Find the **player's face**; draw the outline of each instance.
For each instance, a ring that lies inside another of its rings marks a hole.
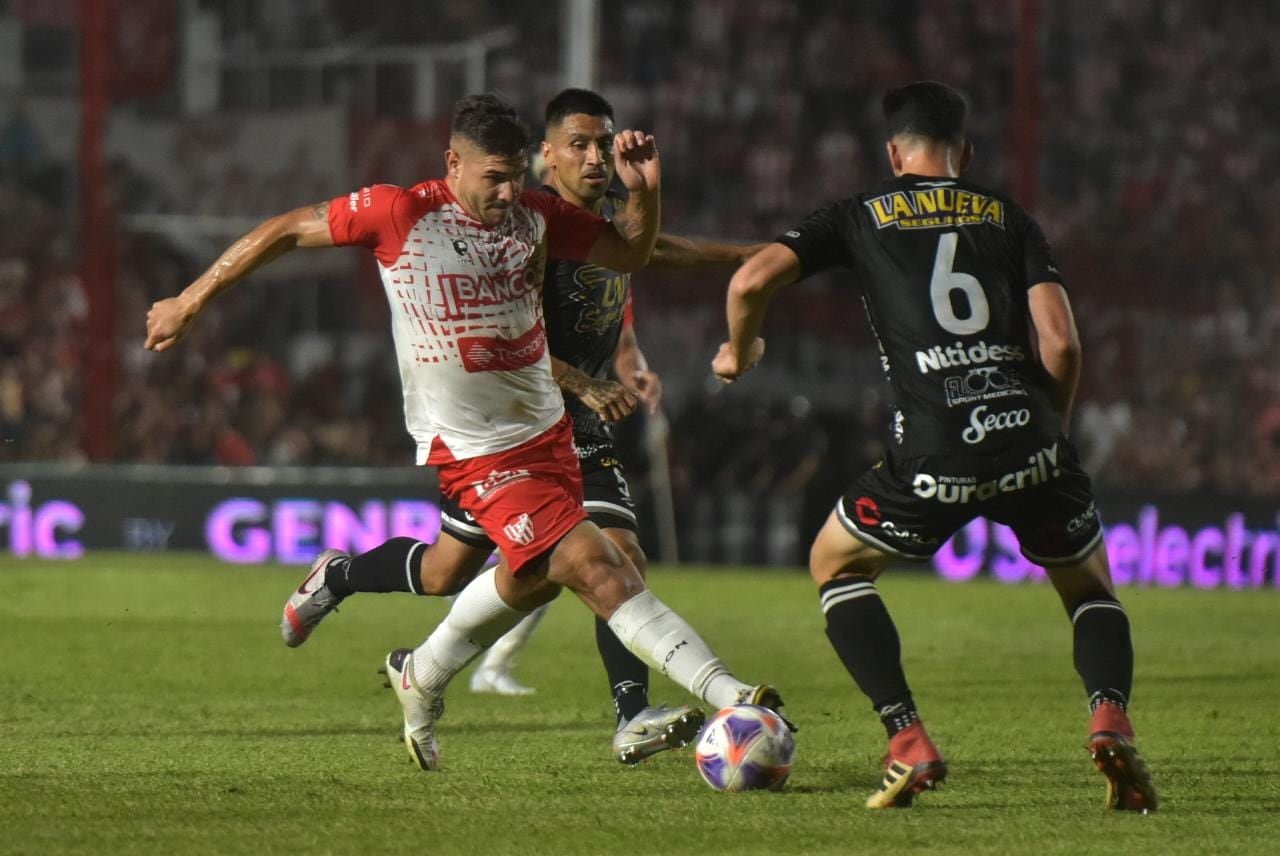
[[[549,131],[548,138],[543,145],[543,153],[547,166],[547,178],[565,195],[577,198],[571,200],[589,204],[603,198],[612,180],[614,171],[613,148],[614,128],[612,120],[606,116],[595,116],[583,114],[570,114]]]
[[[455,139],[451,148],[446,154],[448,182],[464,209],[487,226],[498,226],[507,217],[522,191],[525,175],[528,169],[528,158],[523,153],[517,156],[497,155],[484,152],[465,139]]]

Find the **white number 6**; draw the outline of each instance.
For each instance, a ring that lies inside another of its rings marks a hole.
[[[987,328],[990,318],[990,308],[983,289],[978,279],[970,274],[954,271],[953,267],[959,235],[955,232],[940,235],[930,286],[930,292],[935,318],[943,329],[955,335],[965,335],[979,332]],[[970,311],[965,318],[958,317],[954,311],[951,296],[953,291],[961,291],[965,297]]]

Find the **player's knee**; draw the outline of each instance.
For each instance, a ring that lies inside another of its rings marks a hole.
[[[646,576],[647,568],[647,557],[644,551],[636,539],[633,537],[618,545],[625,556],[631,563],[642,578]]]
[[[811,547],[809,559],[809,573],[815,584],[820,587],[840,577],[857,575],[876,579],[888,563],[890,557],[881,551],[869,549],[834,549],[820,537]]]

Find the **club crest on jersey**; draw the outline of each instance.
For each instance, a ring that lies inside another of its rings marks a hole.
[[[878,230],[894,225],[901,230],[939,228],[983,224],[989,224],[1004,228],[1005,220],[1005,209],[1001,200],[971,191],[952,187],[933,187],[922,190],[899,190],[864,201]]]
[[[527,512],[523,514],[503,526],[503,531],[511,541],[522,546],[527,546],[535,540],[535,533],[532,521]]]
[[[454,239],[452,242],[452,246],[455,252],[459,256],[466,256],[469,251],[469,246],[464,239]]]

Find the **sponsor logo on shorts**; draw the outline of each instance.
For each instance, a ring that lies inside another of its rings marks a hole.
[[[540,319],[537,324],[523,335],[515,339],[483,336],[465,336],[458,339],[458,347],[464,368],[469,372],[506,371],[522,368],[538,363],[546,351],[546,331]]]
[[[945,368],[972,366],[979,366],[990,363],[1011,362],[1022,362],[1027,358],[1022,347],[1017,345],[989,345],[983,341],[966,347],[963,342],[957,341],[952,345],[941,345],[915,352],[919,373],[924,374]]]
[[[863,496],[857,499],[854,507],[855,515],[860,523],[869,526],[877,526],[881,523],[883,516],[876,502],[871,497]]]
[[[1097,518],[1096,504],[1091,502],[1085,511],[1069,520],[1066,526],[1068,534],[1073,535],[1096,528]]]
[[[530,472],[526,469],[503,471],[492,470],[484,480],[470,483],[479,501],[486,502],[502,490],[517,482],[531,478]]]
[[[923,547],[933,547],[938,543],[936,538],[923,535],[917,532],[902,528],[889,520],[885,520],[883,513],[873,498],[861,495],[854,503],[854,513],[860,525],[869,529],[875,529],[885,536],[910,544]]]
[[[503,526],[503,531],[511,541],[522,546],[527,546],[535,540],[535,533],[532,521],[527,513],[522,513],[521,515]]]
[[[912,487],[914,494],[924,499],[934,499],[945,504],[966,504],[972,501],[987,501],[1001,494],[1015,493],[1054,479],[1061,475],[1061,470],[1057,467],[1059,450],[1055,442],[1051,447],[1041,449],[1028,458],[1028,467],[1010,472],[989,480],[980,482],[973,476],[951,476],[922,473],[915,476]]]
[[[917,532],[898,527],[891,521],[884,521],[879,528],[886,535],[899,541],[922,547],[936,547],[938,543],[937,538],[923,535]]]
[[[982,442],[990,432],[1007,430],[1027,426],[1031,418],[1030,410],[1026,408],[989,414],[987,405],[980,405],[971,411],[969,421],[971,425],[962,432],[962,439],[966,444],[975,445]]]
[[[944,385],[948,407],[957,407],[984,401],[989,401],[1010,397],[1027,395],[1022,378],[1017,374],[992,366],[971,369],[964,375],[955,375],[945,378]]]

